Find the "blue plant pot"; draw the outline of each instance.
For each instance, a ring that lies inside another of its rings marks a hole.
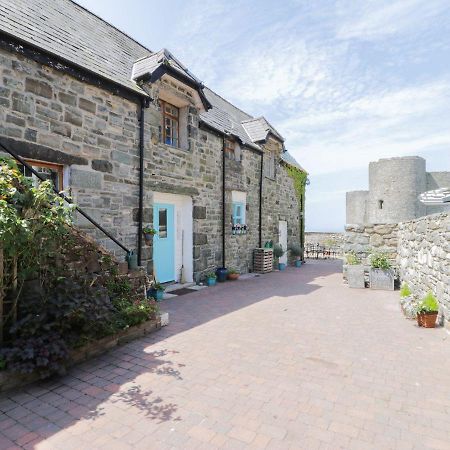
[[[228,274],[228,270],[225,268],[219,268],[216,270],[217,280],[220,282],[225,282],[227,279]]]
[[[278,265],[278,269],[281,271],[285,270],[286,266],[286,264],[284,263],[279,263]]]
[[[163,301],[164,291],[162,290],[151,289],[153,288],[147,290],[147,297],[150,298],[150,297],[155,299],[157,301]]]
[[[214,278],[207,278],[206,282],[207,284],[207,286],[215,286],[216,284],[216,279]]]
[[[295,263],[295,267],[301,267],[302,263],[302,261],[300,260],[296,260]]]

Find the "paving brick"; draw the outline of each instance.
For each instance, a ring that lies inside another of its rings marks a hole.
[[[194,449],[199,448],[300,449],[383,449],[448,448],[450,412],[450,366],[447,335],[442,329],[422,330],[400,315],[397,292],[351,290],[342,284],[339,265],[332,262],[309,262],[299,270],[290,269],[235,283],[228,283],[165,301],[160,305],[171,315],[171,324],[158,332],[114,349],[108,354],[73,368],[65,377],[35,384],[0,400],[0,448],[15,447],[52,449],[93,448]]]

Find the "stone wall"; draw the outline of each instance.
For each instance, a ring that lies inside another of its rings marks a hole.
[[[53,69],[4,50],[0,50],[0,76],[4,84],[0,89],[0,134],[10,146],[14,145],[19,154],[27,158],[63,164],[67,167],[65,174],[65,185],[69,187],[75,202],[129,248],[136,248],[137,218],[133,211],[138,205],[138,137],[137,104],[99,88],[82,82]],[[77,225],[87,231],[109,250],[123,257],[123,251],[80,216]]]
[[[4,83],[0,90],[0,137],[23,157],[65,165],[65,184],[76,203],[128,248],[137,248],[138,222],[139,117],[140,107],[137,101],[118,96],[105,89],[82,82],[57,70],[5,50],[0,50],[0,76]],[[200,125],[199,113],[189,92],[175,85],[161,81],[145,87],[154,99],[145,111],[144,131],[144,224],[153,224],[153,197],[156,192],[191,196],[193,204],[193,235],[194,279],[222,264],[222,137]],[[260,155],[248,149],[243,149],[241,162],[226,160],[226,226],[227,264],[244,272],[251,270],[253,249],[258,246]],[[292,180],[285,171],[283,164],[278,164],[275,179],[264,177],[263,239],[278,242],[278,220],[288,220],[288,245],[300,240],[300,222],[299,207]],[[181,148],[175,148],[159,142],[159,128],[161,121],[159,98],[164,95],[181,103],[180,136]],[[230,224],[232,189],[247,192],[247,219],[249,234],[242,236],[232,236]],[[82,217],[77,217],[77,224],[110,251],[123,258],[124,252]],[[148,270],[152,271],[152,245],[143,245],[143,260]],[[269,138],[266,151],[281,150],[281,143]]]
[[[336,247],[341,253],[345,238],[344,237],[344,233],[326,232],[305,232],[305,245],[316,245],[328,247]]]
[[[441,306],[441,312],[448,327],[450,326],[450,214],[442,213],[421,218],[408,222],[400,223],[398,229],[398,262],[401,280],[407,282],[411,289],[415,298],[420,300],[430,289],[435,294]]]
[[[381,252],[386,254],[394,265],[396,264],[397,252],[397,242],[398,244],[397,234],[398,224],[374,224],[372,225],[347,225],[345,229],[344,242],[343,248],[344,254],[354,252],[362,260],[364,264],[368,264],[368,254],[375,252]]]

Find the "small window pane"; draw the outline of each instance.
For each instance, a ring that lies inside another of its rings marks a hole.
[[[163,208],[159,209],[159,232],[158,234],[160,238],[167,238],[167,210],[166,208]]]

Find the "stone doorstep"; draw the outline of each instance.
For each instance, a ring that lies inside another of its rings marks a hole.
[[[77,364],[104,353],[113,348],[131,341],[135,339],[151,333],[169,324],[169,312],[161,312],[155,320],[148,321],[139,325],[131,327],[116,334],[111,336],[107,336],[97,341],[92,342],[80,348],[70,351],[67,367],[69,368]],[[0,371],[0,393],[8,391],[15,388],[21,387],[40,380],[39,375],[35,373],[29,374],[18,374],[5,371]]]

